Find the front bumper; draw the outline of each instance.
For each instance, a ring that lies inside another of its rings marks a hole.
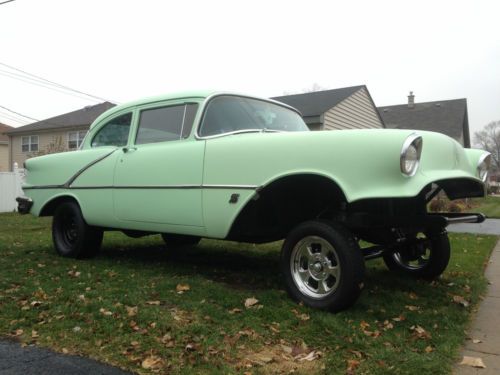
[[[16,200],[18,203],[17,211],[21,214],[28,214],[33,204],[33,202],[30,198],[24,197],[17,197]]]

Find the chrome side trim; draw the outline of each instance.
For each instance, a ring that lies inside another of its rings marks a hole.
[[[64,185],[47,185],[24,187],[23,189],[27,190],[34,189],[69,189],[73,190],[84,189],[218,189],[253,190],[258,190],[260,186],[254,185],[214,185],[210,184],[202,185],[137,185],[129,185],[115,186],[111,185],[105,186],[68,186]]]

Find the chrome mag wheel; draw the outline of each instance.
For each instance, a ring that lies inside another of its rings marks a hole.
[[[334,292],[339,284],[341,269],[339,262],[337,253],[332,245],[324,239],[318,236],[307,236],[298,242],[293,249],[290,261],[290,265],[294,281],[298,288],[306,295],[312,298],[322,298]]]

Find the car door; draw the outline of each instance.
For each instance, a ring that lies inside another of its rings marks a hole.
[[[120,152],[115,169],[113,194],[115,215],[119,220],[199,227],[203,227],[201,193],[204,149],[206,142],[189,137],[198,105],[194,103],[179,103],[172,105],[165,105],[138,109],[137,117],[136,134]]]

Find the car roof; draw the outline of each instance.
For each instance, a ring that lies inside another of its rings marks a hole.
[[[90,127],[91,129],[100,121],[116,113],[128,108],[149,104],[157,102],[161,102],[176,99],[203,99],[215,95],[231,95],[242,96],[256,99],[263,100],[277,104],[281,106],[287,107],[295,111],[300,114],[298,110],[284,103],[279,102],[275,100],[266,98],[262,98],[255,96],[233,92],[209,90],[200,90],[196,91],[190,91],[178,92],[143,98],[138,100],[132,101],[118,105],[106,111],[96,118]]]

